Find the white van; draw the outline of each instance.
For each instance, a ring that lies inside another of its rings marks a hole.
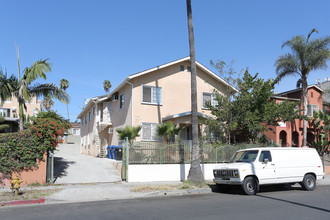
[[[259,190],[259,185],[291,183],[290,184],[300,183],[303,189],[308,190],[313,190],[316,186],[316,180],[323,179],[324,175],[322,162],[318,154],[314,148],[251,148],[237,151],[232,158],[229,163],[220,164],[213,169],[214,180],[219,190],[223,190],[227,188],[228,185],[241,185],[245,193],[249,195],[256,194]]]

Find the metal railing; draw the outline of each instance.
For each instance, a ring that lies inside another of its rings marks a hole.
[[[129,147],[129,164],[182,164],[191,162],[191,146],[186,144],[182,144],[177,143],[171,144],[167,144],[156,142],[137,142],[130,146]],[[218,163],[225,162],[229,161],[232,156],[237,150],[252,147],[261,147],[258,145],[242,145],[244,144],[236,145],[224,145],[216,147],[210,144],[200,145],[200,155],[201,163]]]

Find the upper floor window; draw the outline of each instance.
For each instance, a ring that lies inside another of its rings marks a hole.
[[[125,102],[124,97],[125,99],[124,94],[123,92],[120,96],[120,104],[119,102],[120,106],[120,108],[121,110],[124,106],[124,100]]]
[[[87,115],[85,115],[85,124],[87,124]]]
[[[95,113],[96,107],[93,107],[93,116],[95,116]]]
[[[89,121],[91,121],[91,112],[89,112]]]
[[[162,103],[162,88],[160,87],[149,86],[143,85],[142,88],[142,103],[152,104],[161,105]]]
[[[207,103],[213,105],[211,106],[215,106],[219,103],[216,100],[216,95],[212,93],[208,93],[204,92],[202,94],[202,108],[208,108]]]
[[[307,116],[309,117],[313,117],[314,110],[315,111],[319,111],[319,106],[317,105],[308,104],[307,109]]]

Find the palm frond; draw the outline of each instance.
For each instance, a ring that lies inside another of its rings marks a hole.
[[[69,103],[70,99],[68,94],[63,90],[59,88],[54,84],[50,83],[51,84],[36,84],[32,86],[29,86],[29,92],[33,95],[37,97],[46,96],[50,96],[50,97],[58,100],[64,103]]]
[[[24,72],[22,80],[23,78],[27,83],[28,84],[32,83],[35,80],[40,77],[41,78],[46,79],[46,73],[50,71],[51,71],[51,64],[47,62],[49,60],[47,59],[43,60],[40,60],[36,62],[30,67],[25,68],[23,72]]]
[[[275,63],[277,76],[278,76],[276,81],[278,82],[279,81],[284,77],[287,75],[294,75],[296,74],[301,75],[299,71],[299,69],[300,65],[299,60],[295,59],[297,58],[291,54],[288,53],[288,54],[280,56],[276,61]]]
[[[0,94],[1,104],[10,97],[12,96],[13,88],[11,82],[12,75],[10,78],[7,78],[7,74],[4,74],[1,68],[0,69]]]

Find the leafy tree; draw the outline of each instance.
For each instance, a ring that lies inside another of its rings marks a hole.
[[[105,80],[103,84],[103,87],[106,93],[107,91],[107,94],[110,90],[110,89],[112,86],[109,80]]]
[[[198,133],[198,128],[197,105],[197,91],[196,72],[195,49],[194,37],[193,28],[192,15],[191,0],[186,0],[187,6],[188,29],[189,37],[190,60],[191,70],[191,110],[192,114],[191,118],[192,124],[192,145],[191,164],[188,176],[188,179],[195,183],[200,183],[204,181],[203,174],[200,165],[200,156],[199,152]]]
[[[328,153],[330,149],[329,150],[330,144],[330,115],[328,115],[321,111],[317,111],[319,112],[314,112],[314,119],[312,119],[313,125],[316,131],[316,140],[312,143],[312,147],[316,148],[317,152],[318,150],[319,155],[323,157],[325,153]]]
[[[297,104],[296,102],[284,102],[277,104],[274,100],[270,101],[273,94],[274,85],[275,81],[271,79],[265,81],[262,79],[257,77],[258,73],[253,76],[249,74],[248,70],[246,70],[242,79],[237,79],[237,84],[239,92],[233,96],[233,98],[229,103],[227,98],[217,92],[216,96],[217,106],[208,105],[211,111],[211,114],[215,116],[213,123],[219,126],[227,126],[230,131],[243,136],[245,141],[249,142],[251,141],[255,143],[259,134],[264,132],[271,128],[269,126],[277,126],[280,121],[290,121],[299,116],[295,108]],[[227,112],[231,112],[231,121],[229,126],[226,115]]]
[[[134,142],[135,138],[139,136],[139,133],[142,128],[142,126],[132,127],[134,126],[127,126],[123,128],[120,128],[116,129],[116,131],[120,140],[124,141],[127,136],[130,145],[131,144]]]
[[[19,117],[20,131],[24,130],[23,129],[23,122],[24,108],[26,111],[26,103],[31,101],[32,97],[49,96],[58,100],[65,103],[68,103],[69,97],[67,93],[53,84],[49,83],[44,84],[34,83],[37,79],[41,78],[46,80],[46,73],[51,71],[51,66],[47,59],[43,60],[40,60],[34,63],[30,67],[26,67],[23,71],[23,77],[20,76],[20,67],[18,73],[18,78],[14,78],[14,79],[11,83],[13,90],[14,95],[17,99],[19,103]],[[18,55],[18,68],[19,66],[19,53]]]
[[[327,62],[330,58],[330,49],[329,51],[330,35],[323,38],[319,38],[312,40],[309,39],[314,32],[319,33],[315,28],[308,34],[307,38],[301,35],[295,36],[290,40],[286,41],[282,46],[282,48],[286,46],[290,48],[292,52],[279,56],[275,63],[277,75],[279,80],[289,75],[298,75],[301,79],[302,87],[302,91],[303,115],[307,117],[307,107],[308,103],[307,96],[307,90],[308,84],[307,79],[310,72],[320,69],[327,69]],[[303,121],[303,146],[306,146],[307,134],[307,122],[305,118]]]
[[[179,132],[184,128],[182,127],[177,127],[177,125],[170,121],[168,121],[161,124],[157,125],[157,131],[156,129],[157,136],[162,137],[163,137],[163,141],[165,141],[168,143],[170,142],[172,138],[179,134]]]
[[[67,88],[70,86],[69,81],[65,79],[61,79],[60,82],[60,88],[66,92]],[[68,120],[70,120],[69,113],[68,102],[66,103],[67,107]]]
[[[221,60],[216,60],[216,62],[215,62],[211,60],[210,63],[212,67],[216,69],[220,77],[222,77],[227,83],[225,93],[227,94],[224,96],[221,95],[217,92],[215,92],[217,96],[217,98],[222,104],[221,106],[223,115],[218,119],[222,121],[222,123],[220,124],[211,123],[211,127],[214,129],[219,130],[225,130],[228,138],[224,138],[228,144],[231,144],[231,130],[235,129],[236,124],[232,123],[231,102],[233,95],[238,91],[235,91],[232,87],[232,86],[236,86],[237,82],[237,78],[238,79],[240,75],[239,73],[236,79],[237,74],[233,67],[234,60],[233,62],[232,60],[228,66],[225,61]],[[210,119],[209,122],[207,123],[210,123]]]

